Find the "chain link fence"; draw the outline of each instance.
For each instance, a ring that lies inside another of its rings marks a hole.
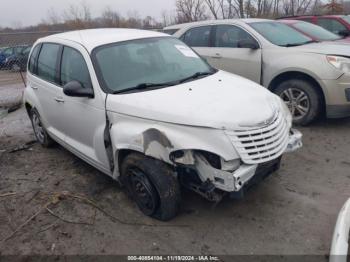
[[[31,47],[37,39],[56,33],[60,33],[60,31],[38,31],[36,32],[22,32],[0,33],[0,116],[2,111],[15,108],[17,108],[21,103],[23,90],[25,86],[25,72],[29,54]]]

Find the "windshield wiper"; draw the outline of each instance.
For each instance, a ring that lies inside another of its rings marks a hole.
[[[317,43],[320,41],[310,40],[305,42],[299,43],[294,43],[290,44],[289,42],[289,44],[281,45],[283,47],[291,47],[300,46],[312,43]]]
[[[168,82],[164,83],[141,83],[133,87],[128,88],[121,90],[119,90],[112,93],[114,94],[125,93],[130,91],[139,90],[144,90],[149,88],[158,87],[164,87],[171,86],[176,84],[176,82]]]
[[[214,71],[208,71],[206,72],[197,72],[190,76],[182,79],[177,82],[182,83],[183,83],[189,80],[196,79],[202,76],[205,76],[210,75],[216,72]]]

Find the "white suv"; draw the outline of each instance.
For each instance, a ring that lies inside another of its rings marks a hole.
[[[212,201],[219,201],[224,194],[241,195],[250,184],[278,169],[282,154],[287,151],[293,151],[301,146],[301,134],[291,128],[291,115],[281,99],[253,82],[232,74],[213,69],[191,49],[175,38],[161,33],[126,29],[100,29],[71,32],[51,36],[38,40],[33,47],[28,64],[27,86],[24,96],[24,101],[38,141],[44,146],[51,146],[54,140],[95,167],[123,184],[145,214],[161,220],[168,220],[175,216],[179,207],[181,183]]]

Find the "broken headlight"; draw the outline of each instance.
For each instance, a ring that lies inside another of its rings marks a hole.
[[[195,159],[194,154],[200,154],[206,161],[211,166],[216,169],[225,171],[230,172],[232,172],[236,170],[240,167],[241,163],[241,159],[236,159],[228,161],[226,161],[222,158],[216,154],[205,151],[180,150],[172,153],[171,152],[170,158],[172,162],[183,165],[194,165],[195,163]]]
[[[226,161],[221,158],[221,170],[225,171],[232,172],[236,170],[240,167],[241,163],[241,159],[236,159],[228,161]]]

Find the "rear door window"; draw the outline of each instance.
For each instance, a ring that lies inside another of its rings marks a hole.
[[[194,47],[209,47],[210,43],[210,40],[211,26],[204,26],[200,27],[192,28],[185,33],[181,39],[182,40],[188,45]]]
[[[341,23],[338,20],[326,18],[318,18],[317,23],[320,26],[336,34],[338,34],[342,31],[346,30],[346,27]]]
[[[57,63],[58,53],[61,47],[57,44],[45,43],[42,47],[39,55],[37,69],[37,73],[39,77],[50,82],[54,83],[58,83],[57,76]]]
[[[82,84],[84,88],[92,88],[89,71],[85,61],[81,53],[73,48],[68,47],[64,47],[61,64],[61,84],[64,85],[71,81],[77,81]]]

